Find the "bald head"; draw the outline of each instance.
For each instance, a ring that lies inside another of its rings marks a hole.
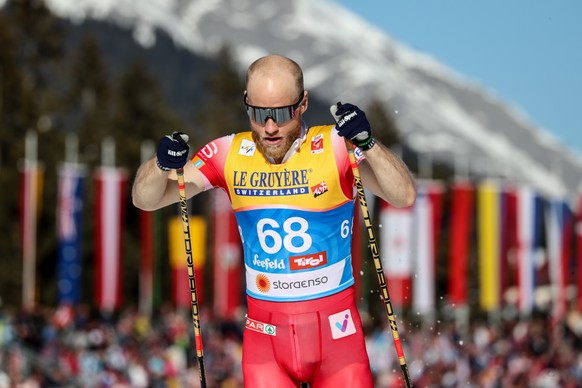
[[[289,58],[279,55],[268,55],[258,59],[250,65],[247,72],[246,87],[249,99],[252,100],[252,104],[259,106],[264,106],[258,100],[268,99],[275,103],[275,100],[282,100],[280,104],[285,105],[291,101],[295,101],[304,88],[303,81],[303,75],[301,67],[294,61]],[[276,105],[265,105],[268,106],[278,106]]]

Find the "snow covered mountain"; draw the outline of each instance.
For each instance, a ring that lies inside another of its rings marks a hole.
[[[388,104],[408,146],[436,160],[454,164],[463,175],[502,177],[514,182],[531,184],[547,196],[572,196],[582,188],[582,156],[575,154],[529,120],[527,116],[478,84],[467,79],[427,56],[404,46],[344,8],[327,0],[76,0],[47,0],[48,7],[59,16],[77,23],[86,20],[107,21],[132,30],[135,40],[145,47],[156,45],[156,30],[163,30],[180,46],[198,54],[211,55],[225,43],[230,44],[242,73],[251,61],[264,54],[279,53],[292,57],[304,67],[306,87],[319,98],[332,103],[339,100],[353,102],[363,106],[374,97]]]

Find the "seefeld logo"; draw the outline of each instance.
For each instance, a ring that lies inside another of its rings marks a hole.
[[[278,259],[272,260],[269,258],[263,259],[259,259],[258,255],[256,253],[253,259],[253,265],[266,269],[286,269],[286,267],[285,263],[283,259]]]

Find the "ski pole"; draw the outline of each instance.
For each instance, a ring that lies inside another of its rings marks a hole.
[[[367,203],[366,197],[352,143],[346,139],[345,143],[357,189],[358,197],[365,225],[367,231],[370,250],[371,251],[376,272],[382,293],[383,300],[385,305],[394,342],[398,359],[401,367],[402,373],[406,387],[410,388],[411,384],[407,365],[401,342],[393,309],[387,286],[377,243]],[[338,109],[342,106],[340,101],[336,105]],[[332,112],[335,118],[335,112]]]
[[[200,322],[198,301],[194,271],[189,222],[186,194],[184,178],[184,170],[181,168],[177,170],[179,194],[180,200],[181,215],[183,227],[188,269],[188,274],[191,297],[191,309],[193,322],[195,341],[199,371],[200,382],[202,388],[206,388],[206,383],[203,359],[203,354],[202,337],[200,327]],[[180,142],[185,143],[179,134],[173,137]]]

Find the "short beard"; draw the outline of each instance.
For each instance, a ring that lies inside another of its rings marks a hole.
[[[301,131],[301,127],[302,126],[298,125],[287,134],[287,135],[283,137],[281,144],[277,146],[265,146],[262,140],[255,130],[252,130],[252,137],[257,146],[260,152],[267,156],[271,158],[278,164],[282,162],[286,154],[295,140],[300,137]]]

